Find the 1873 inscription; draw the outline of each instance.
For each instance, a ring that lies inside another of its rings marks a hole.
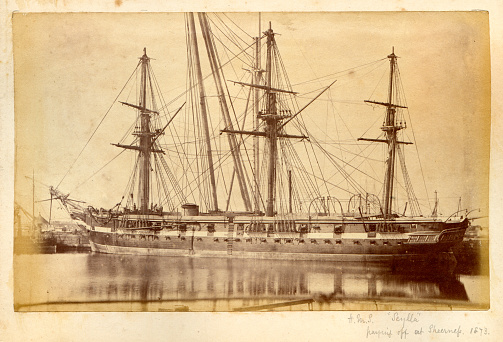
[[[359,325],[365,328],[366,339],[394,338],[405,339],[411,336],[416,336],[421,335],[426,337],[443,336],[450,338],[458,338],[465,335],[472,336],[484,336],[489,335],[488,327],[482,326],[465,327],[455,322],[450,323],[432,323],[431,320],[421,318],[421,313],[393,312],[388,312],[386,316],[379,316],[361,313],[357,314],[350,313],[347,318],[347,322],[352,325]]]

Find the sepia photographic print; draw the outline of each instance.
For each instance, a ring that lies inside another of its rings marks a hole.
[[[186,316],[187,312],[346,312],[349,324],[364,324],[366,338],[405,338],[414,332],[391,328],[394,323],[413,324],[428,336],[485,335],[472,327],[418,325],[421,311],[481,311],[490,309],[489,222],[489,173],[491,122],[491,61],[488,11],[467,12],[317,12],[13,13],[12,18],[14,81],[14,133],[13,308],[15,312],[152,312]],[[374,313],[393,310],[389,325],[376,325]]]

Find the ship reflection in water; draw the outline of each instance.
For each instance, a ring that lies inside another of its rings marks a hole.
[[[15,306],[18,311],[199,311],[280,310],[353,310],[430,309],[483,308],[484,300],[479,297],[489,279],[484,276],[459,276],[442,277],[397,273],[383,266],[362,264],[298,261],[270,261],[266,260],[146,257],[122,255],[88,254],[41,254],[17,256],[15,260],[16,272],[16,287]],[[45,265],[42,269],[35,265]]]

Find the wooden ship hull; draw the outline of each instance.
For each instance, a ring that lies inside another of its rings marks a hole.
[[[399,257],[440,255],[462,240],[469,221],[459,211],[448,217],[438,217],[435,209],[430,217],[423,216],[406,169],[402,146],[413,144],[401,133],[407,126],[400,90],[397,57],[393,52],[388,56],[390,71],[386,102],[366,100],[368,104],[384,107],[385,113],[380,135],[376,138],[358,138],[367,143],[384,143],[385,157],[382,186],[378,196],[370,194],[329,154],[328,160],[335,168],[315,171],[310,159],[311,149],[296,154],[292,141],[318,146],[324,155],[328,154],[307,130],[299,115],[314,101],[333,85],[334,80],[304,106],[292,105],[296,95],[288,81],[271,25],[244,49],[252,48],[252,83],[232,81],[249,91],[241,124],[231,116],[232,98],[224,88],[224,77],[207,15],[199,12],[198,16],[214,82],[213,92],[218,96],[221,121],[218,129],[211,127],[193,13],[186,16],[190,83],[186,102],[175,111],[166,112],[167,104],[158,103],[154,94],[160,94],[145,48],[135,71],[139,85],[135,103],[118,101],[136,112],[136,120],[129,133],[134,137],[129,145],[123,139],[111,145],[134,152],[137,157],[130,180],[120,202],[110,209],[82,208],[54,189],[54,196],[75,209],[73,216],[86,223],[91,247],[94,252],[125,254],[152,255],[315,260],[387,260]],[[342,188],[336,183],[333,190],[328,189],[326,178],[316,175],[336,172],[348,186],[341,194],[350,196],[347,209],[330,192]],[[194,117],[181,125],[188,128],[182,141],[170,125],[186,103]],[[407,193],[405,208],[397,206],[398,163],[403,173],[403,187]],[[222,133],[226,139],[225,153],[214,153],[215,141]],[[264,71],[261,66],[261,45],[266,45]],[[233,185],[236,189],[233,197],[242,197],[230,208]],[[227,158],[232,161],[232,168],[222,171]],[[246,127],[244,120],[248,111],[253,117]],[[253,148],[244,144],[246,137],[253,141]],[[179,146],[196,144],[193,151]],[[196,167],[177,167],[178,162]],[[223,211],[223,198],[228,199]],[[188,134],[197,129],[193,137]],[[186,211],[179,213],[180,207]]]
[[[89,238],[91,249],[96,252],[124,254],[180,256],[223,257],[270,259],[374,261],[384,261],[398,256],[431,255],[450,251],[451,247],[461,242],[468,224],[468,220],[449,222],[425,220],[401,220],[391,223],[380,220],[369,220],[367,224],[358,219],[346,220],[325,218],[321,220],[269,220],[265,218],[215,216],[210,218],[201,216],[151,219],[147,224],[154,229],[120,228],[121,221],[113,221],[107,226],[89,226]],[[388,231],[379,231],[379,226],[386,226]]]

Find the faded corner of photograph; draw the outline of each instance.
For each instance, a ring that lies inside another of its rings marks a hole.
[[[15,137],[14,306],[15,311],[103,311],[208,312],[378,310],[489,310],[489,163],[491,71],[488,12],[134,13],[17,13],[13,15]]]

